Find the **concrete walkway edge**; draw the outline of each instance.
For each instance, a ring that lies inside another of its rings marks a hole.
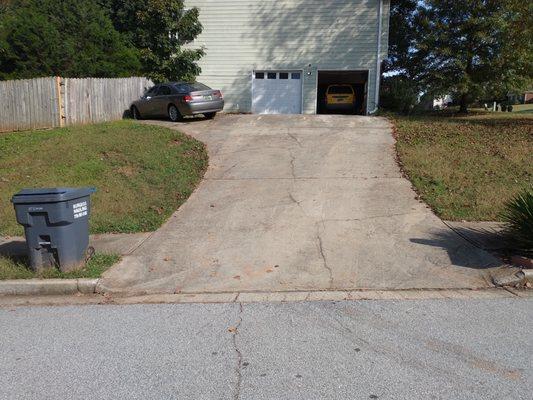
[[[85,294],[95,294],[99,279],[28,279],[26,280],[10,280],[0,281],[0,296],[32,296],[62,295]]]

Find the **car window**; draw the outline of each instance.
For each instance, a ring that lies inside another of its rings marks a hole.
[[[171,90],[170,87],[166,86],[161,86],[157,94],[159,96],[164,96],[169,95],[171,94]]]
[[[191,92],[194,91],[200,91],[211,90],[211,88],[201,83],[197,82],[193,83],[188,84],[189,87]]]
[[[331,86],[330,88],[329,86],[328,93],[331,94],[353,94],[353,90],[352,87],[348,86]]]
[[[183,84],[178,84],[173,86],[176,88],[177,92],[181,94],[185,94],[189,92],[189,87],[187,85]]]
[[[159,87],[160,86],[152,86],[147,92],[146,90],[145,96],[148,96],[153,97],[157,91]]]

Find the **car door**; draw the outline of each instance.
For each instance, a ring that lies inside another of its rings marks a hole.
[[[168,110],[167,110],[172,92],[171,88],[167,85],[160,85],[160,86],[153,100],[153,116],[164,117],[168,115]]]
[[[154,100],[159,88],[159,85],[155,85],[147,91],[141,99],[138,104],[138,108],[140,113],[143,117],[148,117],[153,116],[153,104]]]

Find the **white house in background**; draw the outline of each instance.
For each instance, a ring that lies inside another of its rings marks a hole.
[[[198,80],[214,88],[222,89],[226,102],[226,111],[234,111],[273,114],[315,114],[323,111],[321,103],[328,85],[338,83],[353,85],[357,95],[357,107],[361,115],[374,112],[379,102],[379,78],[381,61],[387,57],[390,0],[185,0],[186,7],[199,7],[203,31],[191,46],[205,46],[206,54],[200,62],[202,72]]]
[[[433,99],[433,109],[439,109],[437,110],[443,109],[448,107],[448,104],[453,102],[453,99],[451,95],[445,95],[445,96]]]

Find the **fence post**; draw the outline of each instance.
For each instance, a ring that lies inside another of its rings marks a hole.
[[[62,78],[58,76],[56,78],[56,87],[58,103],[59,127],[63,127],[65,124],[64,101],[62,91],[62,81],[61,83]]]

